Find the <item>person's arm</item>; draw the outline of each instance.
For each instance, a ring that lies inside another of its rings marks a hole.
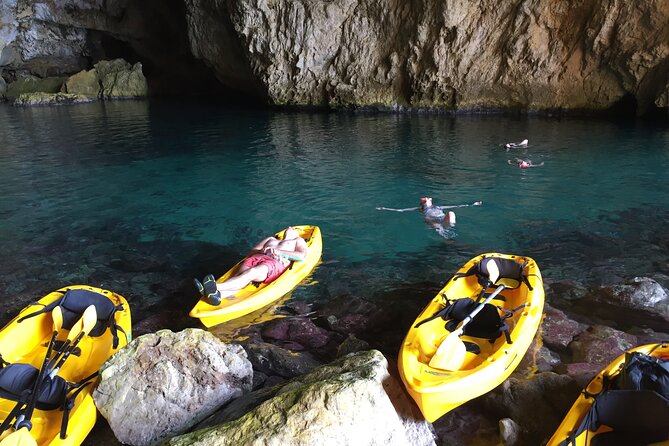
[[[482,201],[477,201],[470,204],[450,205],[438,206],[434,206],[436,207],[443,210],[444,209],[457,208],[462,207],[477,206],[482,205]]]
[[[400,212],[411,211],[415,211],[420,209],[419,207],[407,208],[402,209],[398,209],[382,207],[376,207],[376,210],[382,210]]]
[[[308,246],[304,240],[300,239],[297,242],[294,250],[286,250],[282,249],[272,248],[272,252],[277,255],[294,261],[303,261],[306,257]]]
[[[257,244],[248,252],[247,257],[252,255],[254,254],[263,253],[264,249],[264,246],[267,242],[268,241],[274,237],[267,237],[261,241]]]
[[[539,163],[541,164],[531,164],[530,167],[540,167],[544,165],[544,162]]]

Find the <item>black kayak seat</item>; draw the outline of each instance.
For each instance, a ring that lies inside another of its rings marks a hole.
[[[14,363],[6,366],[0,369],[0,398],[18,402],[27,402],[32,392],[35,382],[39,373],[38,369],[30,364]],[[62,407],[69,389],[67,381],[61,377],[56,375],[52,378],[46,377],[41,386],[35,407],[41,410],[52,410]]]
[[[115,323],[115,313],[124,309],[122,305],[116,305],[105,296],[96,292],[85,289],[67,289],[63,294],[63,296],[38,311],[29,314],[19,319],[19,323],[28,318],[52,311],[56,306],[60,306],[62,310],[63,320],[63,328],[68,330],[72,328],[77,321],[81,318],[85,310],[91,305],[95,305],[97,316],[97,320],[95,325],[88,335],[91,337],[100,337],[109,327],[113,337],[113,349],[117,348],[118,344],[118,330],[125,332],[120,326]]]

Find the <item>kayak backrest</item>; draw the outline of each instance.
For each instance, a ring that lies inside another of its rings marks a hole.
[[[595,435],[590,444],[594,446],[600,444],[648,444],[669,439],[669,361],[639,352],[627,352],[625,360],[615,377],[604,379],[604,388],[600,394],[588,396],[594,397],[594,403],[580,425],[560,446],[567,445],[587,429],[591,433],[598,430],[601,425],[609,426],[612,431]]]
[[[485,257],[474,265],[466,273],[457,273],[454,277],[454,281],[461,277],[476,275],[479,283],[485,288],[491,285],[503,285],[507,288],[512,289],[517,288],[524,282],[531,291],[533,289],[528,280],[524,271],[527,261],[520,263],[516,260],[496,257]],[[492,261],[495,265],[499,273],[498,277],[495,281],[491,281],[490,273]]]
[[[607,390],[596,396],[594,403],[583,422],[570,438],[561,443],[561,445],[568,445],[570,440],[574,439],[587,429],[593,437],[589,445],[648,444],[666,440],[669,436],[669,401],[654,391],[646,390]],[[608,426],[612,431],[593,435],[602,425]]]
[[[41,314],[52,311],[56,306],[60,306],[62,310],[63,320],[63,328],[70,330],[74,325],[82,316],[87,307],[94,304],[97,314],[97,320],[95,325],[88,335],[94,337],[99,337],[109,328],[113,338],[113,349],[117,348],[118,344],[118,330],[125,331],[115,322],[115,315],[117,311],[123,310],[123,305],[116,305],[107,297],[99,293],[90,290],[79,288],[74,289],[68,289],[64,292],[62,297],[50,303],[40,310],[20,318],[17,322],[21,322],[26,319]]]
[[[18,402],[21,401],[26,402],[30,396],[39,372],[39,370],[30,364],[18,363],[12,363],[0,369],[0,398]],[[47,377],[40,388],[40,392],[35,407],[41,410],[52,410],[61,407],[65,400],[68,389],[68,384],[61,376],[54,376],[53,379]]]

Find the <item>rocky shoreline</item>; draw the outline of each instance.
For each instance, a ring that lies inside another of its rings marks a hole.
[[[546,284],[547,302],[543,323],[528,353],[512,376],[496,389],[451,412],[431,424],[423,420],[417,407],[405,392],[397,373],[396,354],[407,327],[405,309],[380,306],[366,299],[343,295],[321,305],[289,300],[278,308],[278,317],[231,332],[227,343],[197,328],[175,333],[166,329],[139,337],[123,352],[116,355],[102,368],[102,381],[94,397],[105,418],[111,413],[133,413],[135,417],[111,417],[112,432],[121,432],[124,444],[214,445],[219,444],[329,444],[337,438],[337,444],[471,445],[476,444],[532,445],[545,444],[588,380],[626,350],[642,344],[669,341],[669,333],[659,330],[669,322],[669,276],[658,276],[665,286],[648,277],[637,277],[618,285],[591,287],[561,281]],[[97,432],[86,444],[115,444],[112,433]],[[127,385],[114,397],[120,383],[132,383],[137,395],[128,395]],[[635,326],[638,317],[650,322],[645,326]],[[155,371],[176,366],[181,372]],[[153,346],[160,346],[161,354],[152,353]],[[217,365],[218,358],[227,358],[224,365]],[[132,362],[143,365],[132,372]],[[151,389],[157,391],[158,398],[151,398]]]
[[[146,98],[148,94],[148,87],[146,79],[142,71],[141,62],[131,65],[122,58],[109,61],[99,61],[91,70],[83,70],[68,77],[53,77],[41,78],[33,76],[27,76],[19,78],[7,85],[4,80],[0,83],[0,100],[7,100],[15,106],[42,106],[69,105],[94,102],[100,100],[108,100]]]
[[[566,237],[558,231],[547,240],[531,242],[536,249],[555,251],[556,258],[570,258],[562,252],[576,252],[567,240],[587,240],[589,263],[580,258],[558,265],[539,262],[545,280],[546,302],[544,321],[533,346],[511,378],[495,390],[445,415],[432,425],[436,444],[471,446],[499,444],[535,446],[548,439],[586,382],[619,354],[632,346],[667,341],[669,269],[665,256],[667,241],[661,229],[666,213],[644,211],[636,220],[619,218],[613,232],[623,238],[641,223],[652,236],[635,239],[634,248],[610,250],[614,240],[581,233]],[[272,395],[295,379],[341,359],[343,355],[356,352],[395,378],[395,385],[386,387],[387,394],[407,396],[397,378],[396,357],[403,337],[416,316],[455,269],[437,259],[402,259],[365,262],[366,269],[330,258],[314,272],[319,286],[301,288],[298,300],[290,295],[262,314],[218,326],[210,331],[227,346],[242,345],[239,355],[249,362],[252,370],[251,391],[222,405],[213,416],[232,430],[259,402],[271,400]],[[15,261],[0,264],[2,295],[13,297],[4,303],[1,323],[5,323],[32,300],[68,283],[87,283],[122,293],[132,306],[134,336],[151,335],[166,328],[178,334],[198,324],[186,316],[197,297],[190,278],[203,276],[214,265],[232,265],[247,247],[243,240],[257,240],[263,235],[249,228],[235,228],[239,246],[222,246],[179,239],[182,228],[163,226],[159,232],[171,235],[164,240],[142,241],[141,225],[116,220],[71,228],[64,222],[57,222],[64,232],[33,234],[30,244],[11,239],[0,247],[0,254]],[[102,418],[84,444],[89,445],[116,445],[120,443]],[[407,276],[429,277],[427,283],[396,276],[394,289],[386,289],[389,275],[383,268],[404,270],[409,265],[417,270],[406,271]],[[406,416],[399,408],[400,420],[421,421],[415,405],[409,400]],[[627,271],[640,271],[640,277],[628,276]],[[182,392],[180,398],[189,398],[190,392]],[[421,439],[414,444],[432,444]],[[361,289],[376,290],[361,294]]]

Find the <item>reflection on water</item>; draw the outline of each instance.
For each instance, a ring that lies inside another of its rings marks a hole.
[[[567,279],[605,281],[652,273],[662,268],[669,208],[669,132],[665,128],[597,121],[471,116],[455,117],[378,114],[374,115],[307,113],[238,112],[210,107],[130,101],[47,108],[16,108],[0,105],[0,237],[2,241],[0,295],[24,302],[36,294],[74,282],[113,285],[116,292],[141,302],[146,314],[158,311],[167,303],[186,309],[195,297],[188,282],[194,273],[224,272],[260,238],[290,224],[318,224],[324,236],[323,263],[315,274],[316,286],[299,288],[293,299],[327,299],[342,293],[369,296],[409,284],[426,282],[438,287],[467,259],[483,252],[518,253],[536,258],[547,280]],[[445,240],[421,220],[419,212],[382,212],[375,207],[407,208],[415,206],[421,196],[432,196],[436,204],[459,204],[482,200],[484,206],[456,209],[458,223],[452,239]],[[544,167],[524,170],[506,164],[516,157],[528,157]],[[504,142],[529,139],[529,148],[505,151]]]

